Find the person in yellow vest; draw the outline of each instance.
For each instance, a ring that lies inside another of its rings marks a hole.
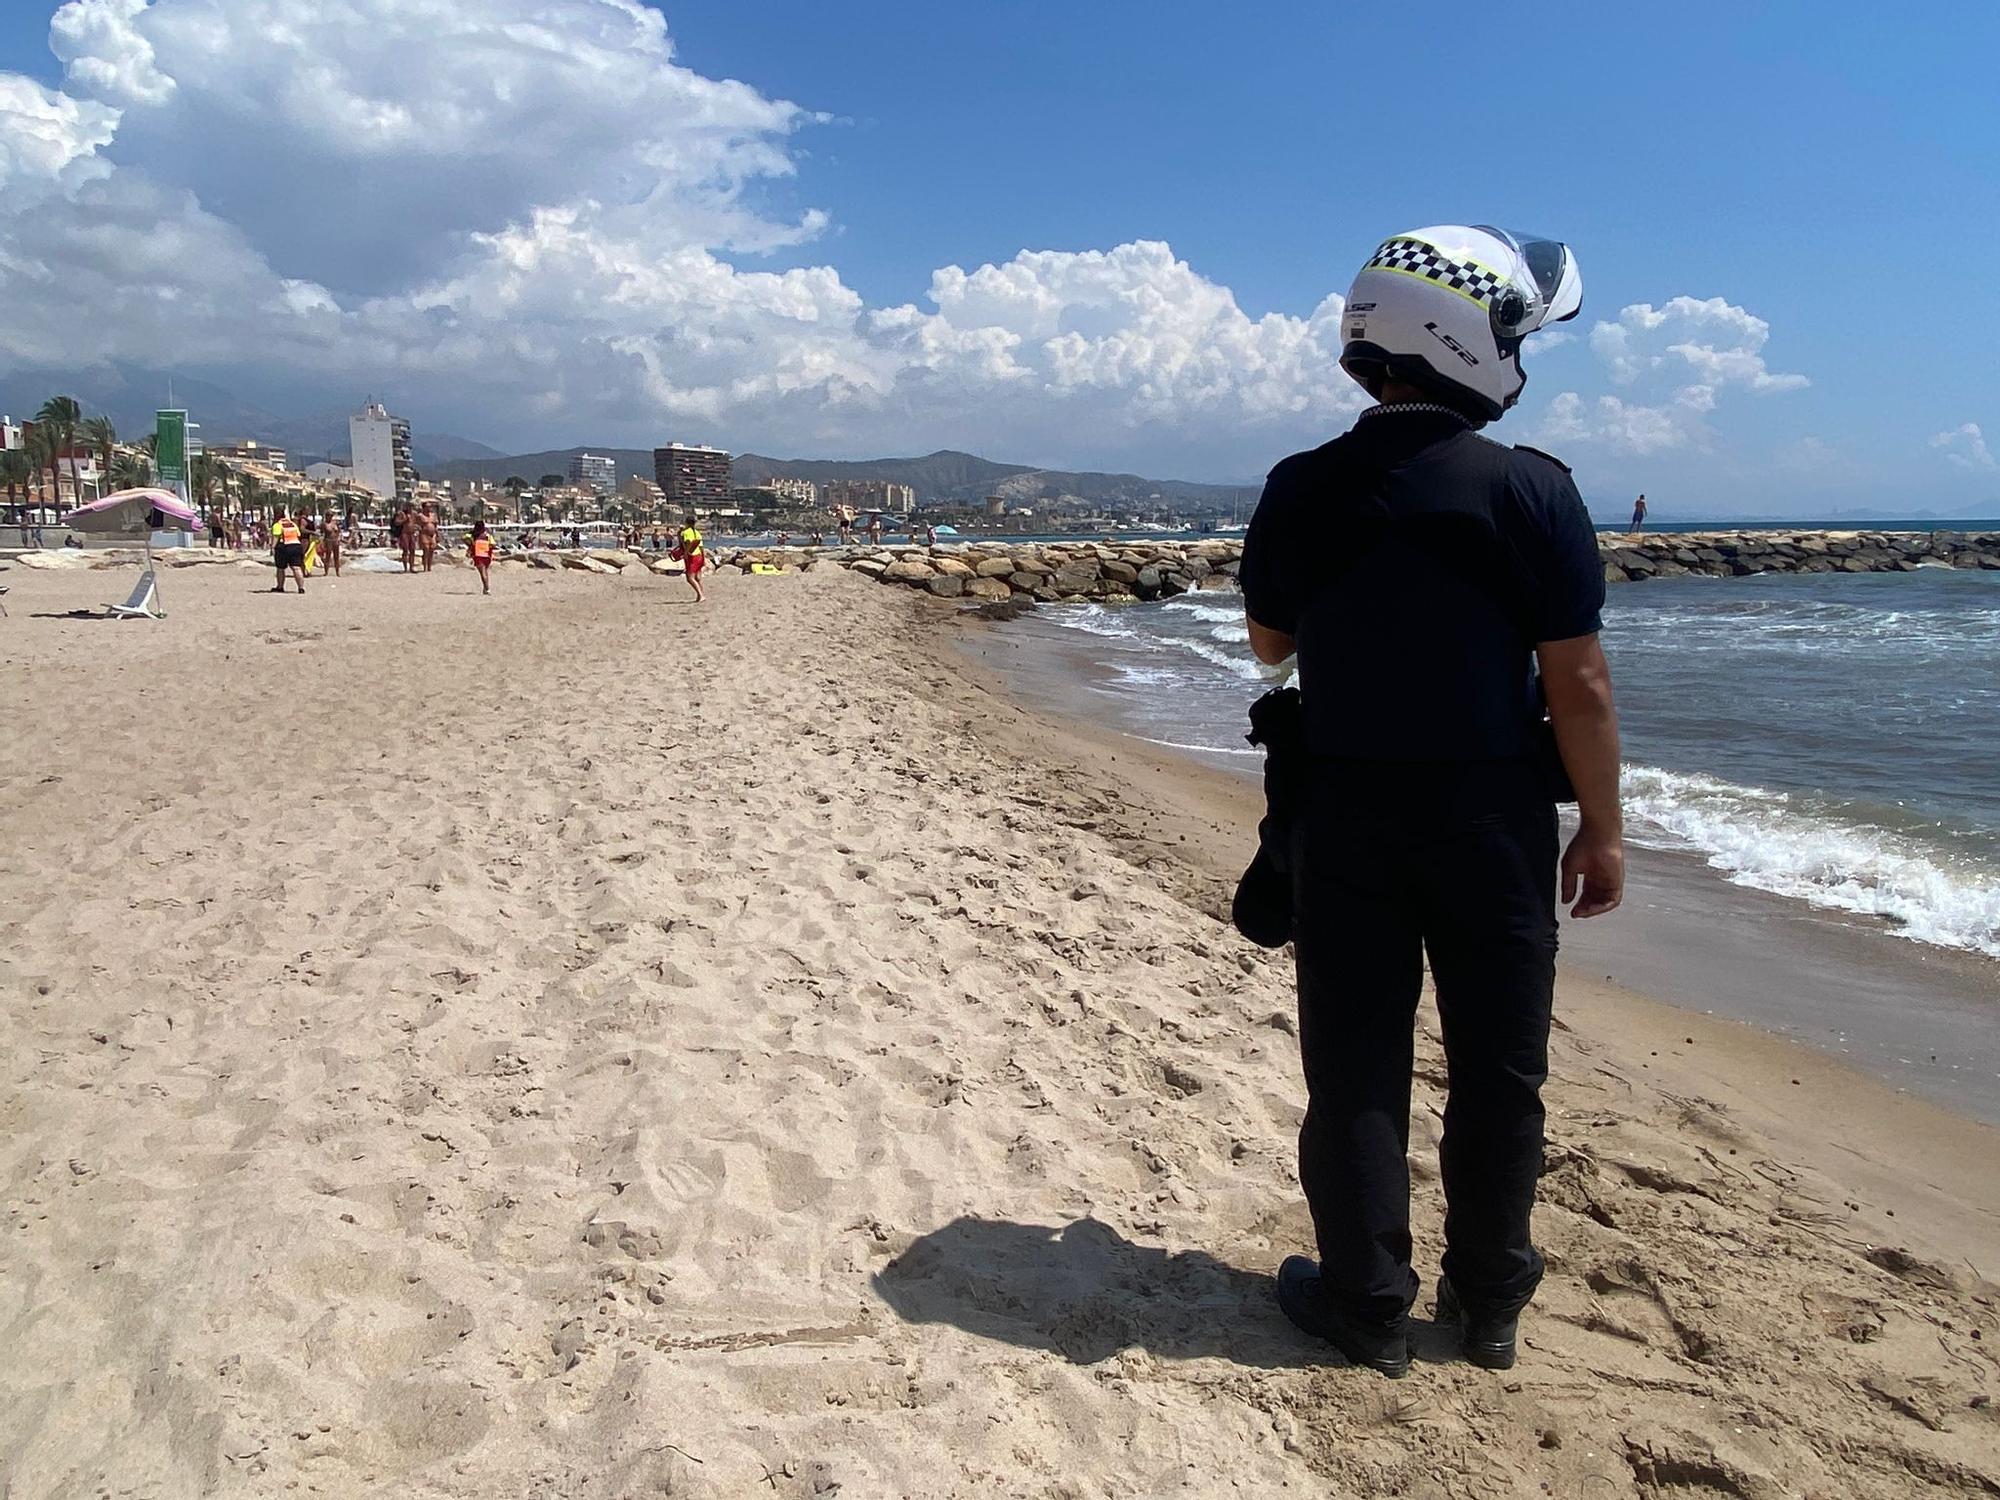
[[[704,602],[705,596],[701,577],[706,561],[702,536],[695,524],[695,518],[691,513],[679,533],[677,544],[670,555],[684,562],[686,578],[694,591],[696,603]]]
[[[273,592],[285,593],[285,582],[288,574],[296,580],[299,594],[304,592],[304,571],[305,547],[302,528],[296,518],[286,512],[278,518],[273,526],[274,550],[277,578]]]

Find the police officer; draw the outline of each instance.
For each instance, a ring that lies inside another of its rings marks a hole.
[[[1581,277],[1565,245],[1491,227],[1430,226],[1386,240],[1356,278],[1343,313],[1343,366],[1377,401],[1341,436],[1272,470],[1246,539],[1241,575],[1253,651],[1272,665],[1297,655],[1311,765],[1294,858],[1294,938],[1308,1110],[1300,1134],[1300,1171],[1321,1258],[1290,1257],[1279,1272],[1278,1299],[1292,1321],[1359,1363],[1396,1378],[1409,1369],[1407,1314],[1415,1299],[1407,1165],[1414,1019],[1428,952],[1450,1077],[1440,1161],[1447,1203],[1438,1320],[1458,1325],[1464,1355],[1489,1369],[1513,1365],[1518,1318],[1543,1273],[1529,1230],[1544,1140],[1542,1103],[1557,940],[1556,891],[1580,919],[1615,909],[1623,892],[1618,735],[1608,670],[1598,640],[1604,580],[1591,523],[1565,466],[1544,453],[1494,443],[1480,431],[1519,399],[1523,338],[1581,310]],[[1574,795],[1580,828],[1558,860],[1556,801]]]

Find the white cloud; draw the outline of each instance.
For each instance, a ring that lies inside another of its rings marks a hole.
[[[17,288],[0,334],[0,361],[55,365],[75,357],[75,307],[88,306],[122,358],[338,389],[385,392],[435,421],[480,436],[644,441],[668,435],[842,451],[949,441],[1064,462],[1151,461],[1206,473],[1255,471],[1288,448],[1319,439],[1366,400],[1338,368],[1338,297],[1305,316],[1247,316],[1230,291],[1149,240],[1088,251],[1028,250],[1002,263],[935,271],[924,303],[871,307],[826,264],[758,271],[732,262],[819,236],[827,215],[787,204],[794,136],[820,117],[740,83],[707,78],[679,64],[660,13],[630,0],[73,0],[55,14],[52,44],[67,66],[66,94],[0,74],[0,164],[61,185],[34,213],[0,197],[0,262]]]
[[[175,89],[176,81],[157,70],[154,48],[141,29],[141,19],[148,10],[148,0],[70,0],[55,13],[50,26],[50,44],[57,57],[66,63],[66,80],[82,93],[99,95],[120,104],[155,105],[165,102]]]
[[[1952,465],[1969,470],[1990,470],[1996,468],[1996,460],[1989,448],[1979,423],[1967,422],[1960,426],[1934,435],[1930,447],[1941,452]]]
[[[1770,334],[1769,323],[1724,299],[1677,296],[1658,307],[1643,302],[1624,307],[1614,321],[1599,321],[1591,330],[1589,345],[1615,385],[1638,388],[1633,399],[1606,394],[1589,403],[1575,391],[1565,392],[1553,399],[1537,431],[1550,442],[1595,443],[1625,454],[1644,455],[1681,447],[1706,447],[1713,436],[1705,419],[1729,390],[1768,394],[1804,389],[1811,382],[1801,374],[1771,372],[1762,353]]]
[[[11,195],[0,202],[0,213],[26,210],[29,188],[78,179],[104,169],[94,154],[113,140],[119,120],[118,110],[49,90],[21,75],[0,73],[0,190]]]

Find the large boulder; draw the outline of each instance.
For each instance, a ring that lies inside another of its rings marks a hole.
[[[1023,571],[1019,571],[1012,574],[1007,580],[1013,589],[1025,592],[1032,592],[1044,586],[1046,575]]]
[[[964,594],[966,587],[966,578],[961,575],[940,573],[929,578],[924,585],[934,596],[947,598],[958,597]]]
[[[1072,563],[1058,570],[1053,579],[1052,586],[1058,594],[1079,594],[1087,592],[1098,580],[1097,566]]]
[[[1003,579],[1020,570],[1016,566],[1014,559],[1005,556],[982,559],[973,570],[976,576],[986,579]]]
[[[1100,565],[1103,577],[1129,587],[1137,582],[1139,569],[1119,559],[1108,559]]]
[[[1004,579],[988,576],[976,576],[964,582],[963,591],[966,596],[984,601],[997,602],[1012,599],[1014,591]]]
[[[892,561],[879,574],[880,580],[885,583],[920,585],[937,576],[931,566],[926,562],[912,558]]]
[[[931,565],[939,574],[963,579],[973,576],[974,569],[959,559],[945,556],[936,558]]]

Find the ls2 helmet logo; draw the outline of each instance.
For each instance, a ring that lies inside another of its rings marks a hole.
[[[1475,366],[1479,363],[1478,359],[1457,340],[1450,335],[1439,330],[1437,322],[1426,322],[1424,326],[1432,335],[1454,351],[1461,360],[1469,366]]]

